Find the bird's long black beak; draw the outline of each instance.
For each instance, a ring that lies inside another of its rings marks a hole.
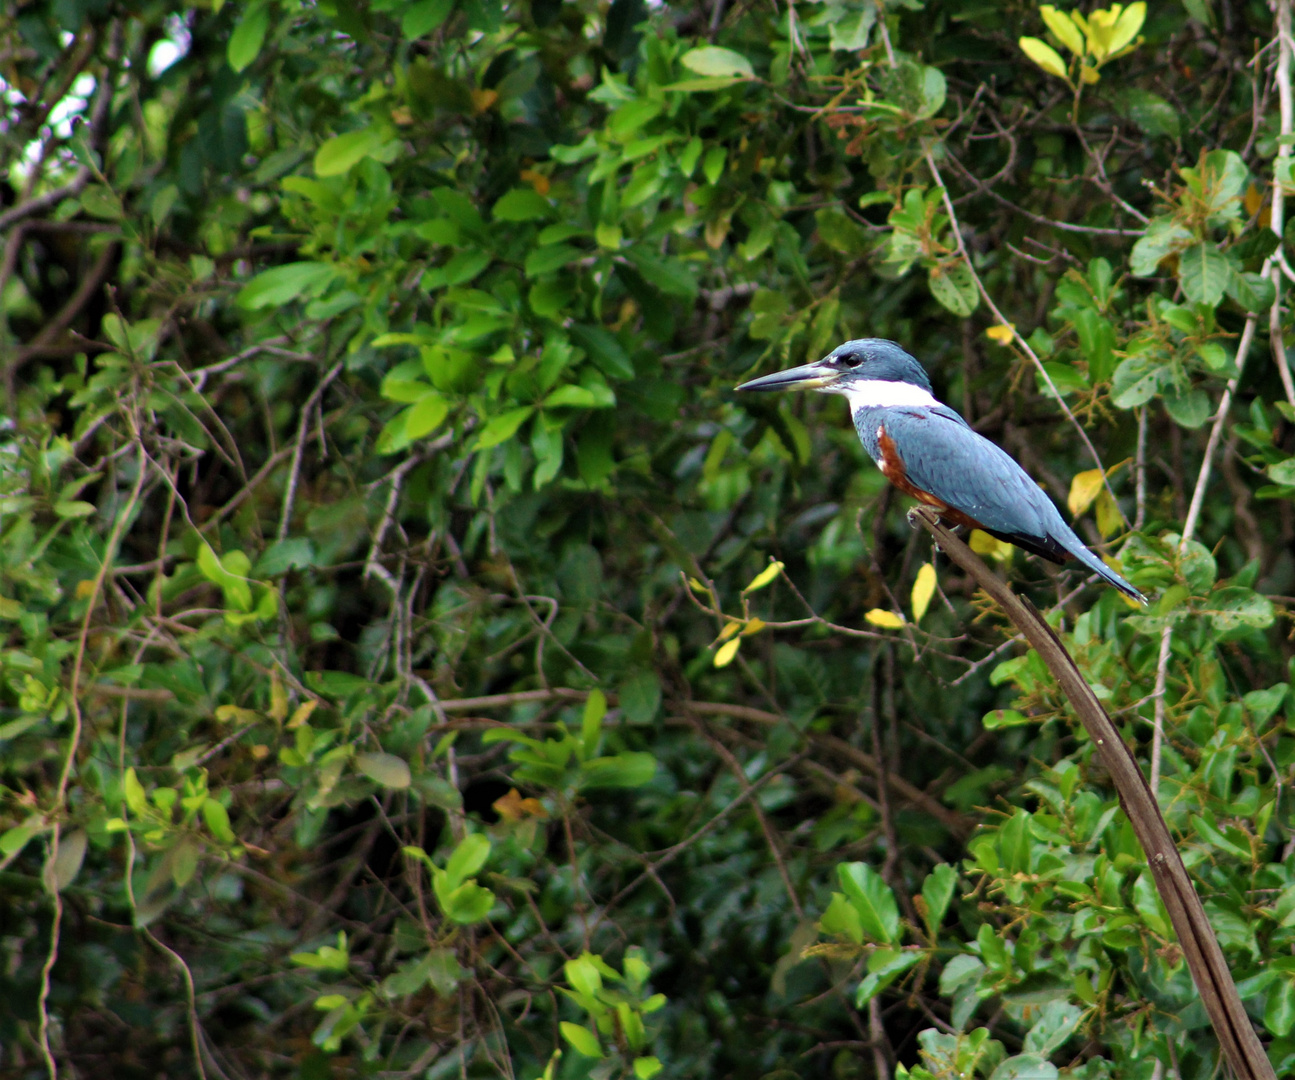
[[[837,379],[840,373],[837,369],[822,361],[818,361],[748,381],[736,387],[737,391],[779,391],[797,389],[822,389]]]

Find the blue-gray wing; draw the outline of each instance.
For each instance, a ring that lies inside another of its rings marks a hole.
[[[902,462],[909,482],[980,524],[985,530],[1029,548],[1058,562],[1077,548],[1086,551],[1046,494],[1004,450],[972,430],[954,411],[942,407],[938,409],[887,409],[882,423]]]

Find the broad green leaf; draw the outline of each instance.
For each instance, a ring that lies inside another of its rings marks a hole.
[[[715,46],[702,46],[686,52],[680,58],[680,62],[689,70],[701,76],[724,76],[754,79],[754,70],[750,62],[742,55],[729,49]]]
[[[406,8],[401,20],[401,32],[405,40],[411,41],[427,35],[444,23],[454,6],[454,0],[418,0]]]
[[[620,379],[632,379],[634,375],[634,368],[627,353],[616,336],[604,328],[577,323],[570,326],[569,331],[573,339],[586,350],[596,366],[609,378]]]
[[[600,1058],[604,1056],[597,1036],[586,1027],[567,1021],[562,1021],[559,1026],[562,1037],[581,1055],[588,1058]]]
[[[201,809],[204,821],[214,838],[224,844],[231,844],[235,842],[236,838],[231,828],[229,816],[225,806],[209,795],[202,804]]]
[[[831,901],[819,923],[820,930],[826,934],[846,937],[856,944],[862,944],[864,940],[862,920],[856,907],[841,893],[833,893]]]
[[[932,294],[939,303],[954,314],[965,318],[975,311],[979,303],[979,292],[973,276],[964,263],[958,262],[930,268],[928,276],[929,286]]]
[[[923,918],[930,936],[933,940],[944,920],[956,886],[958,877],[956,869],[948,864],[942,863],[934,867],[923,883],[920,893],[926,908]]]
[[[422,438],[439,428],[448,415],[450,406],[448,402],[437,393],[429,390],[414,404],[406,411],[404,433],[407,440],[412,441]]]
[[[552,208],[547,200],[538,194],[532,187],[513,188],[494,203],[492,211],[492,218],[497,221],[517,222],[546,219],[552,215]]]
[[[1276,982],[1276,984],[1269,992],[1264,1012],[1264,1023],[1270,1033],[1280,1038],[1286,1037],[1295,1026],[1295,978],[1288,974]]]
[[[409,766],[405,760],[395,755],[383,752],[364,752],[356,755],[355,763],[358,770],[384,788],[399,790],[409,788],[411,781],[411,774]]]
[[[511,439],[524,422],[532,416],[535,410],[533,406],[523,406],[506,412],[491,419],[481,431],[476,444],[478,450],[488,449]]]
[[[656,772],[657,764],[654,755],[646,752],[624,752],[613,756],[596,758],[582,763],[580,770],[580,787],[584,790],[603,788],[629,788],[638,787],[650,782]]]
[[[829,44],[832,50],[855,52],[866,48],[872,28],[876,22],[877,9],[874,5],[866,3],[830,21]]]
[[[1223,296],[1233,272],[1233,268],[1228,258],[1213,243],[1206,241],[1196,245],[1180,253],[1179,278],[1185,296],[1194,303],[1204,303],[1211,306],[1217,305]]]
[[[1166,409],[1170,415],[1179,425],[1191,429],[1199,428],[1208,421],[1213,411],[1209,397],[1203,389],[1196,388],[1180,393],[1165,392],[1163,399]]]
[[[317,151],[314,160],[314,169],[317,176],[324,177],[338,175],[346,172],[361,160],[372,155],[380,149],[386,140],[385,133],[373,126],[336,136],[323,143]]]
[[[1192,242],[1193,234],[1169,216],[1160,216],[1152,219],[1147,225],[1145,235],[1136,242],[1130,254],[1130,270],[1135,276],[1148,277],[1155,275],[1161,262],[1168,256],[1182,249]]]
[[[1066,63],[1059,54],[1042,40],[1034,37],[1024,36],[1018,39],[1018,45],[1030,59],[1047,73],[1063,79],[1068,79],[1068,75]]]
[[[1123,360],[1115,370],[1112,380],[1112,401],[1118,408],[1129,409],[1141,405],[1148,401],[1170,381],[1171,374],[1167,366],[1146,355],[1135,355]]]
[[[893,892],[874,869],[866,863],[856,862],[838,864],[838,876],[843,892],[858,912],[864,935],[869,940],[885,944],[896,943],[899,939],[899,919],[898,908]]]
[[[445,872],[455,887],[469,878],[476,876],[484,866],[489,856],[492,846],[488,838],[478,833],[473,833],[466,836],[459,843],[447,863]]]
[[[337,271],[332,264],[320,262],[295,262],[265,270],[255,277],[238,293],[236,301],[239,306],[249,310],[259,310],[269,307],[280,307],[300,297],[319,295],[337,277]]]
[[[233,71],[241,73],[255,60],[261,49],[268,29],[269,19],[269,6],[267,2],[254,2],[245,11],[230,37],[227,48],[227,60]]]
[[[656,718],[660,705],[662,692],[660,680],[656,672],[650,669],[640,669],[633,672],[619,685],[619,703],[627,721],[634,724],[649,724]]]
[[[1084,56],[1085,44],[1082,33],[1068,14],[1060,12],[1051,5],[1041,5],[1039,11],[1047,27],[1062,44],[1076,56]]]

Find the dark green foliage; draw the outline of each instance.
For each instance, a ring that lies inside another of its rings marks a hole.
[[[1159,795],[1279,1075],[1295,1063],[1295,880],[1290,865],[1293,404],[1268,356],[1278,239],[1269,227],[1272,183],[1291,184],[1269,64],[1277,58],[1267,6],[1161,5],[1094,47],[1062,13],[962,0],[731,5],[443,0],[136,6],[55,0],[5,8],[0,53],[6,100],[0,301],[5,404],[0,443],[0,1059],[6,1075],[88,1074],[274,1076],[744,1077],[1211,1077],[1218,1054],[1139,847],[1039,658],[1004,640],[1004,622],[904,523],[903,502],[864,459],[842,407],[823,396],[739,398],[735,383],[863,335],[896,338],[927,364],[938,394],[1014,454],[1154,602],[1144,610],[1031,559],[981,543],[1052,618],[1131,743],[1149,760],[1161,641],[1169,641]],[[1249,315],[1257,328],[1190,540],[1180,544],[1207,439]]]

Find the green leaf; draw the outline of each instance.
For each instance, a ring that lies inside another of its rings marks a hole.
[[[1159,265],[1166,257],[1187,246],[1193,238],[1192,233],[1169,216],[1158,216],[1148,223],[1145,235],[1136,242],[1130,255],[1130,270],[1135,276],[1144,277],[1154,276],[1158,271]]]
[[[600,1058],[604,1056],[597,1036],[584,1026],[563,1020],[560,1024],[560,1031],[563,1038],[582,1056],[590,1058]]]
[[[411,774],[409,766],[406,761],[395,755],[383,752],[364,752],[356,755],[355,763],[360,772],[384,788],[399,790],[409,788],[411,781]]]
[[[939,303],[954,314],[964,318],[970,316],[979,305],[979,293],[973,275],[964,262],[958,262],[930,268],[928,276],[929,286],[932,294]]]
[[[1295,981],[1288,975],[1279,980],[1269,992],[1264,1011],[1264,1024],[1275,1037],[1284,1038],[1295,1028]]]
[[[470,925],[484,920],[488,915],[495,902],[495,895],[492,891],[473,882],[469,882],[442,896],[438,890],[438,899],[447,918],[462,925]]]
[[[872,4],[864,3],[855,10],[846,12],[830,22],[829,42],[830,48],[834,50],[855,52],[866,48],[872,28],[876,22],[877,8]]]
[[[595,758],[581,764],[579,785],[582,790],[605,788],[634,788],[649,783],[655,774],[657,766],[655,756],[646,752],[625,752],[612,756]]]
[[[684,67],[698,75],[716,77],[754,78],[754,70],[750,62],[741,54],[725,48],[714,46],[702,46],[689,51],[679,58]]]
[[[401,32],[404,39],[410,41],[415,40],[430,33],[444,23],[454,6],[454,0],[419,0],[406,8],[401,20]]]
[[[202,804],[201,811],[205,822],[213,837],[223,844],[233,844],[236,838],[231,828],[228,812],[224,805],[209,795]]]
[[[429,389],[419,401],[411,406],[405,413],[404,434],[407,441],[411,442],[424,437],[439,428],[449,414],[450,404],[436,392]]]
[[[1204,241],[1180,253],[1179,278],[1185,295],[1193,302],[1215,306],[1221,300],[1233,274],[1233,268],[1228,258],[1212,242]]]
[[[446,872],[450,880],[456,887],[469,878],[476,876],[484,866],[489,856],[492,846],[488,838],[482,834],[474,833],[466,836],[457,846],[447,863]]]
[[[1060,55],[1042,40],[1034,37],[1024,36],[1018,39],[1018,45],[1032,61],[1046,72],[1057,77],[1068,80],[1067,65]]]
[[[609,331],[600,327],[578,324],[572,324],[569,330],[572,338],[587,351],[594,364],[609,378],[620,379],[633,379],[634,369],[629,357],[618,339]]]
[[[936,866],[926,878],[922,886],[921,895],[927,908],[923,915],[930,938],[934,939],[943,921],[956,886],[958,875],[955,867],[942,863]]]
[[[1209,420],[1212,410],[1210,399],[1204,390],[1197,388],[1178,393],[1165,392],[1163,400],[1167,411],[1178,424],[1189,429],[1197,429]]]
[[[302,296],[315,296],[321,294],[337,275],[337,271],[332,264],[321,262],[295,262],[265,270],[251,280],[237,295],[236,302],[240,307],[250,310],[259,310],[269,307],[280,307]]]
[[[381,148],[386,140],[384,132],[373,126],[336,136],[323,143],[317,151],[314,160],[314,169],[317,176],[325,177],[343,174],[364,158],[371,156]]]
[[[1129,409],[1144,404],[1163,388],[1172,379],[1169,368],[1148,355],[1133,355],[1122,361],[1116,369],[1112,379],[1112,401],[1118,408]]]
[[[831,901],[819,923],[820,930],[825,934],[845,937],[856,944],[862,944],[864,940],[863,925],[858,909],[841,893],[833,893]]]
[[[697,296],[698,286],[694,278],[683,261],[669,257],[660,257],[635,247],[629,247],[625,253],[627,258],[650,285],[667,295],[691,302]]]
[[[1155,137],[1179,138],[1180,122],[1178,111],[1166,100],[1153,92],[1139,88],[1128,88],[1118,98],[1122,113],[1146,134]]]
[[[619,703],[627,721],[634,724],[647,724],[655,719],[660,705],[662,694],[660,681],[655,671],[648,669],[640,669],[630,674],[619,686]]]
[[[524,406],[511,410],[493,418],[482,429],[476,444],[478,450],[488,449],[511,439],[524,422],[532,416],[535,410],[533,406]]]
[[[546,219],[552,215],[552,206],[531,187],[510,189],[493,205],[492,216],[495,221],[517,222]]]
[[[839,864],[837,868],[838,876],[843,892],[858,912],[863,933],[868,940],[885,944],[896,943],[899,939],[899,919],[898,908],[893,892],[874,869],[866,863],[855,862]]]
[[[227,60],[233,71],[241,73],[255,60],[261,49],[268,29],[269,17],[268,2],[254,2],[246,10],[230,37],[227,48]]]

